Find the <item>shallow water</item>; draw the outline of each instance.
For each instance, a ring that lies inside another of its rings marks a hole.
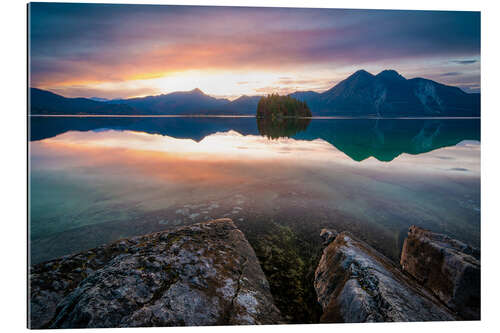
[[[267,124],[248,118],[98,118],[30,117],[30,216],[31,262],[35,263],[92,247],[121,238],[222,217],[231,217],[250,239],[271,224],[286,226],[308,241],[319,242],[318,232],[323,227],[350,230],[396,261],[408,227],[413,224],[452,236],[476,246],[480,245],[480,149],[479,120],[367,119],[313,119],[299,125],[291,123]]]

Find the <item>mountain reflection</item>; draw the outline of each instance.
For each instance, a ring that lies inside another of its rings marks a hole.
[[[453,146],[464,140],[480,141],[480,119],[474,119],[350,119],[342,119],[331,122],[313,121],[306,132],[295,135],[296,139],[310,140],[320,138],[330,143],[356,161],[361,161],[373,157],[380,161],[391,161],[402,153],[413,154],[419,154],[449,146]]]
[[[290,138],[309,141],[319,139],[326,141],[355,161],[362,161],[372,156],[380,161],[391,161],[403,153],[420,154],[444,147],[453,146],[464,140],[480,141],[480,119],[474,119],[285,119],[274,121],[267,119],[242,118],[98,118],[30,117],[30,141],[36,141],[53,137],[69,131],[100,131],[109,129],[123,131],[123,130],[158,134],[179,139],[191,139],[197,142],[212,134],[234,131],[244,135],[260,135],[269,139]]]
[[[257,127],[260,135],[264,136],[270,139],[287,138],[293,137],[297,134],[306,130],[311,120],[310,118],[272,118],[268,117],[266,118],[257,118]]]

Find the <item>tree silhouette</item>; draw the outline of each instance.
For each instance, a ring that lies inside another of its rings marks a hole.
[[[261,98],[258,104],[257,111],[257,118],[275,118],[302,117],[311,117],[312,115],[308,106],[304,101],[300,101],[290,96],[282,96],[274,93]]]

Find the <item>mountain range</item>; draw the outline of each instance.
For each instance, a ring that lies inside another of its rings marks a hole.
[[[420,78],[407,79],[393,70],[385,70],[376,75],[363,70],[359,70],[330,89],[322,93],[311,91],[298,91],[289,95],[306,102],[314,116],[392,117],[480,117],[480,93],[467,93],[457,87],[444,85],[431,80]],[[260,96],[242,96],[232,101],[207,95],[198,89],[184,92],[178,92],[138,98],[108,100],[97,98],[67,98],[42,89],[30,88],[30,114],[62,114],[133,115],[255,115]]]
[[[375,76],[364,70],[359,70],[332,88],[322,93],[317,93],[312,91],[291,93],[291,96],[305,101],[316,116],[342,115],[351,116],[399,117],[410,116],[480,116],[480,94],[469,94],[457,87],[449,86],[430,80],[421,78],[407,79],[393,70],[384,70]]]

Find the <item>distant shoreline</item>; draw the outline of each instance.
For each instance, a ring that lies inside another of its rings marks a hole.
[[[58,117],[81,118],[150,118],[256,118],[256,115],[64,115],[58,115],[28,114],[29,117]],[[425,119],[471,119],[481,119],[481,117],[364,117],[342,116],[314,116],[312,117],[296,117],[303,119],[406,119],[410,120]]]

